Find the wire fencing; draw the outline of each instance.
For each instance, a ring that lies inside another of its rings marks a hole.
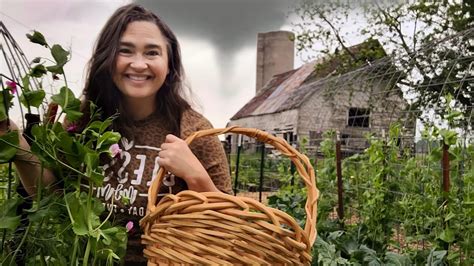
[[[413,54],[389,56],[351,71],[325,77],[308,78],[300,89],[307,97],[312,89],[325,103],[315,101],[312,108],[300,107],[300,117],[305,117],[297,126],[282,132],[283,125],[266,131],[285,139],[309,157],[316,171],[317,183],[322,195],[319,202],[318,229],[321,234],[326,231],[328,221],[334,221],[344,233],[354,233],[360,242],[377,251],[393,251],[410,255],[413,263],[425,263],[428,256],[446,256],[449,261],[466,265],[473,256],[474,236],[473,230],[474,192],[474,151],[473,116],[474,96],[473,88],[474,28],[429,44]],[[262,194],[274,195],[294,184],[298,185],[298,177],[288,160],[269,147],[245,138],[236,143],[237,138],[228,138],[233,146],[229,157],[236,195],[241,194],[263,200]]]

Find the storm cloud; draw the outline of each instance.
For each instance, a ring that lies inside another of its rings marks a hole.
[[[274,31],[280,29],[286,22],[286,18],[290,7],[296,1],[286,0],[203,0],[198,1],[192,0],[143,0],[135,2],[150,9],[158,14],[175,32],[179,36],[184,36],[196,39],[205,39],[210,41],[219,54],[230,54],[242,48],[243,47],[256,44],[256,36],[258,32]]]

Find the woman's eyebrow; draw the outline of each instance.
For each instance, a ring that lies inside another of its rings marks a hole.
[[[144,46],[146,47],[144,48],[149,49],[159,49],[161,52],[163,49],[162,45],[154,44],[148,44]],[[134,48],[136,46],[133,43],[129,42],[120,42],[120,46],[122,46]]]
[[[156,44],[147,44],[145,47],[145,49],[158,49],[159,51],[163,51],[163,49],[162,45]]]
[[[128,42],[120,42],[119,45],[122,46],[130,47],[134,47],[136,46],[132,44],[134,43]]]

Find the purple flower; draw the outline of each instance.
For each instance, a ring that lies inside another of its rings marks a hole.
[[[122,151],[122,150],[119,146],[118,144],[115,144],[111,145],[109,149],[109,154],[110,152],[111,157],[115,157],[121,153]]]
[[[10,87],[10,90],[12,94],[16,94],[17,90],[17,84],[13,81],[6,81],[6,84],[9,89]]]
[[[77,130],[77,125],[75,124],[71,124],[67,127],[66,131],[67,129],[67,132],[72,133],[76,132]]]
[[[126,226],[126,231],[128,232],[132,230],[134,226],[134,223],[131,221],[130,221],[126,224],[125,228]]]

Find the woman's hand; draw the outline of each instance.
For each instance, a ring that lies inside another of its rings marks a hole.
[[[192,152],[185,141],[173,135],[169,134],[166,137],[165,141],[161,146],[161,150],[159,153],[159,158],[158,162],[160,166],[164,168],[171,173],[184,179],[187,184],[189,189],[200,192],[209,191],[219,191],[215,186],[206,170],[197,158]]]

